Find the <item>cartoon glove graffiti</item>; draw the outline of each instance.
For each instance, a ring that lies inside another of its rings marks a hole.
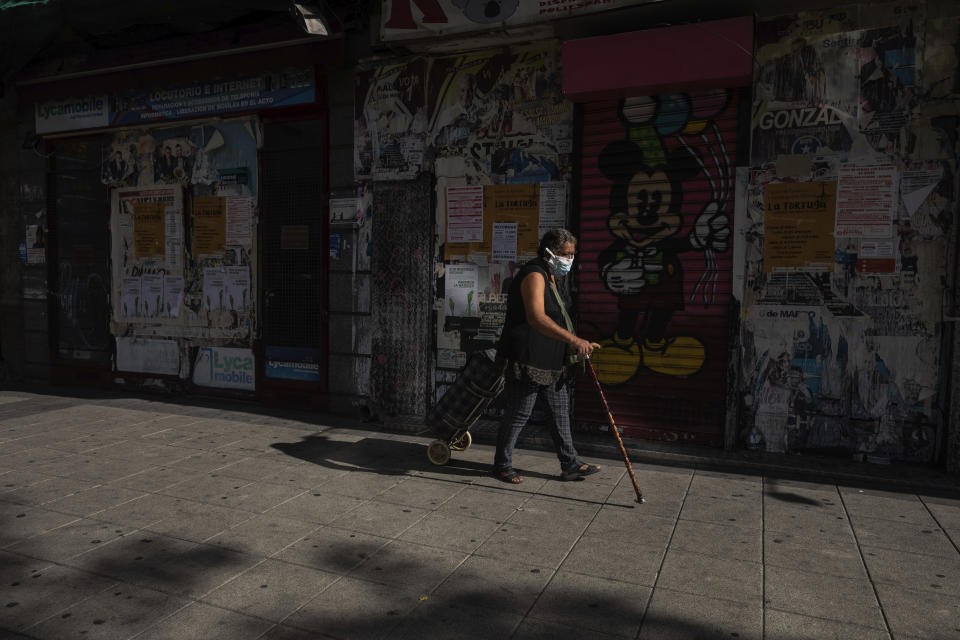
[[[729,220],[726,214],[719,210],[716,202],[709,202],[697,218],[689,237],[690,244],[695,249],[704,250],[711,249],[719,253],[725,252],[728,247],[730,233]]]
[[[625,254],[619,260],[604,267],[601,272],[601,276],[609,290],[616,294],[633,294],[638,293],[647,285],[646,274],[642,255],[638,252]]]

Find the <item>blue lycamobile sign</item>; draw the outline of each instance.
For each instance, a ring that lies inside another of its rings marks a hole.
[[[255,382],[254,357],[251,349],[211,347],[199,347],[195,362],[192,380],[195,385],[231,389],[255,390]]]

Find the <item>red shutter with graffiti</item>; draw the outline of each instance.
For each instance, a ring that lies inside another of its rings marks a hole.
[[[614,417],[626,436],[655,440],[680,440],[720,446],[723,442],[728,325],[731,284],[732,231],[739,92],[722,90],[705,93],[662,95],[587,103],[583,108],[583,143],[579,262],[579,333],[603,345],[592,357]],[[579,381],[576,406],[577,424],[584,429],[605,425],[608,419],[587,375]]]

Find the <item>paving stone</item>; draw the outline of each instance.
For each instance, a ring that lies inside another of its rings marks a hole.
[[[755,562],[762,562],[763,536],[758,529],[722,524],[684,520],[679,520],[670,543],[672,549],[690,551],[717,557]]]
[[[162,519],[150,523],[144,527],[155,532],[197,542],[203,542],[236,525],[246,521],[253,517],[253,513],[186,500],[180,500],[172,507],[171,512]]]
[[[817,617],[866,627],[882,629],[885,625],[876,597],[869,581],[865,578],[846,578],[817,573],[810,573],[774,566],[767,566],[765,574],[765,597],[768,606],[781,611]]]
[[[852,639],[863,640],[889,640],[890,636],[886,629],[864,627],[832,620],[776,610],[768,607],[765,612],[765,623],[766,637],[781,640],[848,640]]]
[[[639,542],[633,545],[617,544],[602,536],[592,536],[584,535],[578,540],[568,556],[563,561],[559,569],[566,572],[573,572],[598,577],[603,577],[651,587],[655,585],[664,555],[664,549],[660,547],[648,547]]]
[[[95,486],[47,503],[46,508],[59,512],[81,516],[88,516],[99,512],[145,496],[144,492],[129,490],[121,487],[109,485],[95,485]]]
[[[278,622],[284,619],[318,594],[340,576],[303,566],[268,559],[258,564],[202,597],[204,602],[242,613]]]
[[[472,517],[449,515],[442,513],[437,512],[429,514],[406,530],[398,539],[417,544],[471,553],[487,540],[499,526],[496,522]]]
[[[866,573],[858,548],[852,539],[844,541],[828,540],[807,540],[799,536],[784,537],[780,532],[765,532],[764,561],[767,567],[773,566],[813,573],[819,573],[842,577],[861,579],[866,578]]]
[[[48,477],[48,478],[22,487],[16,488],[3,494],[3,500],[21,504],[38,506],[57,500],[86,489],[96,486],[96,483],[64,477]]]
[[[282,550],[317,529],[318,525],[293,519],[278,517],[270,514],[254,516],[220,533],[207,541],[212,544],[254,555],[269,556]]]
[[[876,547],[862,547],[863,556],[873,582],[890,584],[914,591],[930,591],[947,595],[960,596],[960,554],[953,557],[934,556]]]
[[[469,556],[461,552],[415,544],[398,540],[394,540],[378,549],[366,560],[351,571],[351,577],[398,585],[416,589],[425,593],[429,593],[453,572]]]
[[[848,490],[842,493],[846,510],[853,516],[860,516],[926,525],[934,524],[932,517],[926,506],[915,494],[881,494],[852,492]]]
[[[115,584],[115,581],[67,567],[53,565],[41,570],[30,570],[4,584],[0,606],[0,627],[21,631]]]
[[[30,634],[40,638],[82,638],[86,640],[121,640],[132,637],[188,604],[187,600],[179,599],[164,593],[127,584],[118,583],[97,593],[75,605],[59,612],[27,630]]]
[[[581,628],[590,629],[617,636],[636,637],[651,591],[648,587],[573,573],[558,571],[529,613],[529,617]]]
[[[416,477],[408,477],[375,496],[378,501],[410,506],[431,510],[435,509],[464,490],[467,486],[454,484],[443,484]]]
[[[579,532],[566,532],[550,533],[540,528],[504,523],[473,553],[480,556],[512,560],[543,567],[557,568],[572,548],[579,536]]]
[[[508,522],[530,527],[580,533],[593,521],[601,506],[596,504],[584,504],[578,501],[568,500],[552,500],[536,496],[528,500],[509,518]]]
[[[419,604],[424,594],[400,587],[346,577],[338,580],[284,621],[286,625],[338,638],[348,638],[352,640],[364,640],[389,637],[391,631],[411,611]]]
[[[328,524],[366,502],[362,499],[327,493],[322,490],[305,490],[299,494],[275,506],[266,513],[271,516],[282,517],[300,520],[304,522],[319,524]]]
[[[137,581],[141,584],[176,596],[196,598],[220,586],[242,573],[262,560],[258,557],[233,551],[210,545],[195,545],[182,552],[171,557],[154,571],[144,575]]]
[[[137,636],[137,640],[169,640],[177,638],[203,638],[203,640],[255,640],[273,625],[269,622],[223,609],[198,603],[192,603],[148,629],[141,635]]]
[[[335,526],[353,531],[390,537],[397,537],[430,512],[418,508],[391,504],[370,500],[332,521]]]
[[[666,554],[657,584],[658,588],[664,588],[714,598],[734,600],[742,602],[754,602],[759,601],[763,592],[763,573],[761,564],[730,559],[720,558],[670,548]]]
[[[960,638],[960,608],[954,595],[937,593],[930,591],[912,591],[896,585],[877,584],[876,589],[880,602],[894,637],[908,636],[933,640],[943,640]]]
[[[114,524],[90,519],[78,519],[61,526],[8,546],[7,549],[17,553],[54,562],[63,562],[70,558],[90,551],[100,545],[108,545],[131,532],[129,530]]]
[[[504,522],[523,504],[530,499],[531,495],[501,490],[470,486],[465,488],[437,509],[438,513],[467,516],[499,522]]]
[[[345,574],[366,560],[390,540],[386,538],[332,527],[320,527],[275,555],[274,558],[288,562],[299,564],[335,573]]]
[[[692,595],[659,587],[653,594],[640,630],[639,640],[692,640],[700,638],[736,638],[740,640],[760,640],[763,636],[763,613],[760,601],[746,602]]]
[[[168,568],[170,564],[191,550],[199,548],[199,544],[165,536],[144,530],[140,530],[130,535],[125,536],[111,544],[66,560],[69,565],[91,573],[109,577],[129,583],[141,585],[153,585],[169,580],[174,572]]]
[[[544,620],[529,618],[525,618],[511,639],[516,640],[555,640],[563,637],[574,636],[579,640],[612,640],[625,637],[612,635],[589,629],[576,628],[566,625],[554,624]]]
[[[539,567],[493,558],[470,556],[433,591],[433,596],[450,603],[464,603],[491,611],[503,610],[521,614],[526,612],[536,600],[554,574],[554,570],[547,567]]]
[[[422,640],[426,638],[456,638],[460,640],[487,640],[491,638],[511,638],[513,632],[523,619],[521,615],[502,610],[489,610],[472,607],[471,603],[449,602],[445,599],[430,598],[420,604],[415,611],[403,619],[397,628],[393,629],[388,636],[391,640]]]
[[[7,504],[0,509],[3,514],[3,522],[0,528],[0,548],[6,547],[31,537],[64,525],[77,519],[75,516],[48,510],[41,507]]]
[[[604,505],[584,532],[588,535],[603,536],[612,542],[627,544],[638,543],[645,546],[666,548],[673,534],[676,523],[675,519],[645,514],[641,511],[613,505]]]
[[[852,521],[859,543],[863,546],[873,546],[954,558],[958,552],[949,539],[932,518],[927,524],[921,524],[858,516],[853,516]]]

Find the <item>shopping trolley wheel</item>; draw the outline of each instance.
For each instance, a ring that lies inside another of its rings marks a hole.
[[[447,443],[441,440],[435,440],[428,445],[427,454],[430,461],[436,465],[443,465],[447,463],[451,457],[450,448]]]
[[[465,451],[472,443],[472,438],[468,430],[460,434],[455,436],[450,440],[449,445],[450,449],[457,451]]]

